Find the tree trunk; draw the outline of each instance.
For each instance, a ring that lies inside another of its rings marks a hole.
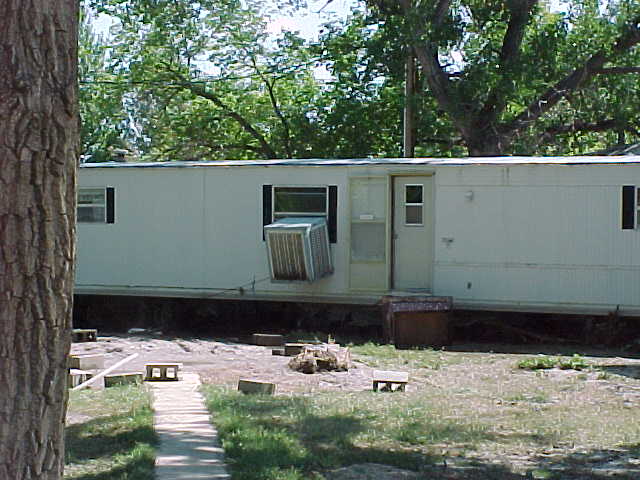
[[[510,148],[509,140],[504,136],[486,127],[484,129],[478,128],[469,134],[463,137],[468,149],[468,153],[470,157],[483,157],[502,156]]]
[[[64,419],[66,411],[67,389],[66,360],[69,348],[73,286],[75,218],[75,181],[78,146],[77,88],[77,36],[78,0],[0,0],[0,159],[0,478],[10,480],[62,479],[64,456]]]

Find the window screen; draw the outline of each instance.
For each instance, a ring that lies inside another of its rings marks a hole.
[[[294,216],[302,217],[307,216],[327,216],[327,187],[274,187],[274,199],[273,216],[274,220]]]
[[[330,243],[337,243],[337,212],[338,190],[336,185],[303,187],[263,185],[262,192],[263,226],[282,218],[296,216],[326,217]]]
[[[88,189],[83,188],[79,190],[78,195],[77,218],[78,222],[99,223],[105,223],[106,219],[106,190],[103,188],[94,188]]]
[[[104,187],[102,188],[81,188],[78,190],[77,213],[77,221],[84,223],[115,223],[115,189],[112,187]]]

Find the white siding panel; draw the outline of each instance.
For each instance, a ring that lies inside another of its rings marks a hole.
[[[160,170],[144,171],[145,175],[134,174],[130,171],[112,169],[106,172],[91,171],[82,173],[81,185],[114,186],[116,203],[115,214],[115,224],[78,224],[77,267],[76,284],[124,286],[187,286],[198,289],[203,283],[202,266],[203,254],[202,203],[202,183],[195,171],[185,170],[171,172]]]
[[[640,169],[636,166],[577,166],[565,167],[537,165],[502,167],[458,167],[438,170],[435,284],[435,293],[488,304],[495,302],[533,304],[548,304],[613,305],[640,306],[640,230],[621,230],[621,186],[628,184],[640,185]],[[454,239],[446,243],[443,238]]]

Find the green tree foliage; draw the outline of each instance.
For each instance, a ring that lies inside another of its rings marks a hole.
[[[391,48],[413,54],[417,59],[423,84],[422,96],[429,97],[438,114],[441,133],[451,132],[453,143],[465,146],[471,155],[491,155],[515,153],[555,153],[587,149],[629,134],[637,136],[638,120],[638,44],[640,40],[640,4],[633,0],[613,0],[606,2],[595,0],[569,1],[562,3],[565,12],[553,12],[544,0],[367,0],[370,26],[389,38]],[[429,132],[427,126],[418,137],[439,139],[439,132]]]
[[[267,13],[262,10],[260,1],[206,0],[197,3],[184,0],[106,0],[97,3],[94,7],[118,20],[113,32],[111,55],[115,61],[115,72],[130,85],[133,116],[138,133],[136,147],[150,159],[287,158],[309,155],[310,149],[305,133],[310,127],[311,118],[309,114],[320,90],[313,76],[314,61],[300,37],[287,33],[275,39],[266,30]]]
[[[110,151],[114,148],[128,148],[129,127],[128,116],[125,109],[124,96],[126,90],[119,84],[119,80],[112,70],[108,53],[108,47],[103,38],[95,33],[92,27],[91,15],[87,9],[81,9],[78,44],[79,48],[78,57],[78,72],[80,84],[79,97],[81,124],[81,151],[85,160],[96,162],[110,160]]]
[[[408,49],[398,39],[402,37],[401,26],[393,17],[384,25],[380,25],[380,17],[375,13],[355,10],[345,24],[330,24],[320,39],[319,45],[332,77],[321,99],[323,106],[320,116],[323,132],[333,135],[337,140],[338,156],[354,157],[363,152],[370,155],[396,157],[402,155],[405,66]],[[454,143],[455,133],[449,121],[439,114],[433,97],[419,91],[409,99],[420,113],[415,120],[419,136],[416,154],[420,156],[446,156],[463,154],[464,149]]]

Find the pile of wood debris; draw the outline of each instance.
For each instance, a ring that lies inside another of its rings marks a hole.
[[[349,349],[336,344],[322,344],[320,345],[305,345],[302,349],[301,353],[291,359],[288,365],[291,369],[300,372],[310,374],[322,371],[348,371],[351,367],[351,355]]]

